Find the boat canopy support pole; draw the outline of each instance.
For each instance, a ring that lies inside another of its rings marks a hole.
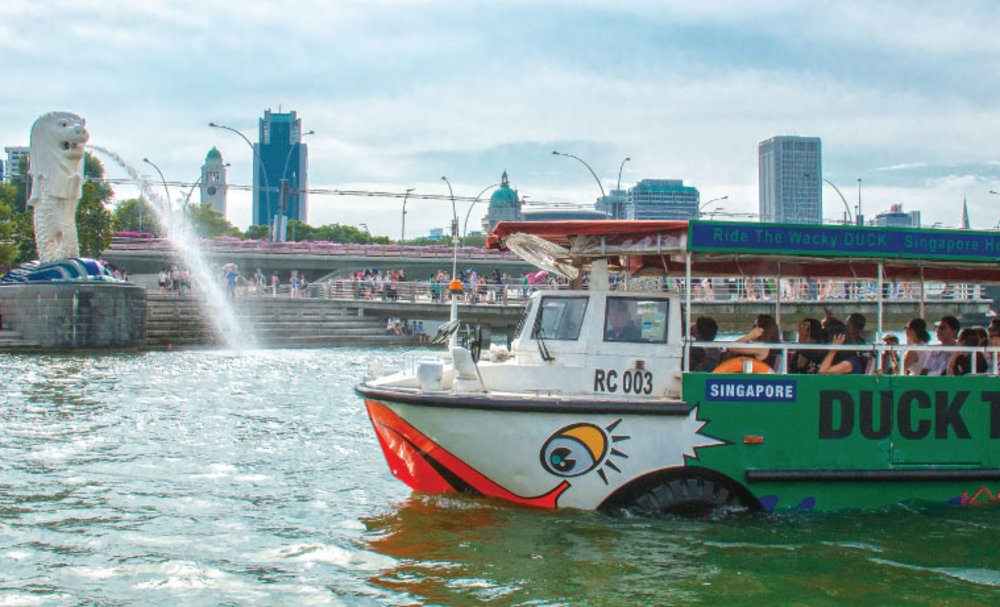
[[[692,299],[692,280],[691,276],[692,256],[689,251],[685,258],[685,325],[682,329],[684,338],[685,349],[684,354],[684,372],[690,371],[690,333],[691,321]]]
[[[591,260],[590,282],[589,285],[591,290],[596,291],[609,291],[609,283],[608,262],[607,258],[601,258]]]
[[[884,329],[883,325],[884,315],[884,288],[885,284],[884,279],[884,264],[880,261],[877,265],[878,276],[877,287],[877,327],[875,343],[880,345]],[[881,350],[879,350],[875,359],[875,366],[876,372],[881,371]]]
[[[777,265],[777,270],[775,278],[775,319],[780,332],[781,322],[781,311],[782,307],[781,302],[781,266],[779,261]]]

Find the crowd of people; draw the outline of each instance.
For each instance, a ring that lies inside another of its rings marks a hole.
[[[386,335],[407,336],[413,336],[418,338],[419,344],[428,343],[430,339],[424,327],[423,321],[411,321],[391,316],[387,319],[386,330]]]
[[[508,303],[509,292],[523,298],[538,289],[557,287],[562,281],[557,277],[546,272],[526,273],[517,278],[495,269],[490,273],[480,273],[474,267],[458,271],[457,278],[463,285],[459,300],[464,303]],[[375,268],[367,268],[351,272],[350,276],[353,283],[354,298],[396,302],[400,297],[400,291],[407,280],[405,269],[385,270]],[[452,278],[450,273],[443,268],[431,273],[426,280],[411,284],[411,288],[424,296],[429,295],[431,301],[437,303],[451,302],[448,295]]]
[[[881,338],[887,348],[882,349],[880,364],[875,363],[876,350],[867,343],[864,334],[866,319],[862,313],[851,313],[843,322],[828,311],[823,319],[805,318],[797,325],[797,343],[811,346],[834,345],[839,348],[808,347],[790,350],[784,367],[790,374],[871,374],[878,368],[885,374],[900,375],[965,375],[971,373],[989,373],[991,366],[985,351],[972,351],[977,348],[1000,347],[1000,318],[993,318],[988,327],[962,327],[955,316],[942,316],[935,326],[936,344],[932,345],[926,321],[922,318],[912,318],[905,327],[905,348],[894,333],[887,333]],[[754,344],[781,344],[780,330],[773,316],[763,314],[757,316],[750,332],[734,340],[739,345],[726,348],[692,347],[690,357],[690,368],[695,371],[711,372],[728,359],[743,357],[762,363],[775,370],[780,368],[781,349]],[[691,328],[692,339],[699,342],[715,341],[718,330],[718,324],[710,317],[699,317]],[[949,349],[956,346],[969,349],[964,351]],[[839,347],[858,345],[858,350]]]

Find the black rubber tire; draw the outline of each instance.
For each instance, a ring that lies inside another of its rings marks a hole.
[[[649,514],[671,514],[689,517],[702,517],[710,514],[717,509],[743,506],[740,499],[724,485],[707,478],[693,476],[685,478],[677,478],[654,486],[638,495],[634,500],[632,509]]]

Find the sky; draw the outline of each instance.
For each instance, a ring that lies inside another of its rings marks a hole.
[[[679,179],[699,189],[702,201],[727,196],[711,206],[733,215],[758,211],[757,143],[779,134],[821,137],[824,177],[837,185],[853,208],[859,198],[867,217],[898,203],[921,212],[925,225],[959,226],[964,199],[974,228],[992,228],[1000,219],[1000,174],[1000,2],[879,1],[598,1],[246,0],[105,0],[89,3],[60,0],[3,0],[0,5],[0,146],[27,145],[32,122],[47,111],[70,111],[85,117],[93,144],[113,150],[155,180],[159,177],[141,159],[155,161],[169,182],[195,183],[208,150],[216,145],[228,163],[230,184],[251,185],[253,153],[238,135],[206,126],[212,121],[236,128],[255,141],[263,110],[296,111],[309,135],[309,188],[447,194],[446,175],[458,196],[474,197],[508,172],[511,184],[530,203],[594,204],[599,185],[582,164],[550,153],[555,149],[585,159],[607,190],[616,187],[620,166],[623,189],[644,178]],[[308,223],[367,224],[373,233],[399,237],[401,200],[311,194]],[[406,221],[407,238],[449,225],[453,211],[448,201],[409,200]],[[251,222],[251,193],[232,189],[226,218],[242,229]],[[832,187],[824,186],[824,217],[840,219],[844,205]],[[103,157],[109,178],[127,178],[127,171]],[[115,186],[118,200],[136,196],[135,186]],[[459,201],[458,215],[465,216],[469,203]]]

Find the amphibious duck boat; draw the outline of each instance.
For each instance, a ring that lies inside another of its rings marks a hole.
[[[1000,495],[1000,379],[997,375],[998,348],[979,347],[976,352],[989,359],[989,372],[957,377],[893,376],[877,366],[865,375],[793,375],[784,373],[784,360],[796,344],[766,344],[783,352],[777,369],[728,365],[718,373],[689,371],[692,347],[726,348],[730,342],[693,342],[684,327],[691,327],[692,276],[836,277],[876,281],[881,299],[883,280],[1000,283],[1000,232],[928,230],[724,222],[645,222],[582,221],[555,223],[500,223],[491,234],[489,246],[513,250],[539,266],[574,279],[572,289],[535,292],[510,350],[494,348],[488,360],[476,360],[467,348],[453,346],[441,357],[418,360],[399,373],[369,378],[355,388],[364,402],[392,474],[418,492],[477,494],[544,508],[614,509],[690,513],[731,506],[754,510],[874,508],[906,501],[976,504],[994,502]],[[682,280],[685,295],[609,289],[609,267],[640,276],[652,272]],[[579,289],[584,270],[588,272],[590,289]],[[890,346],[872,345],[874,360]],[[880,298],[877,335],[884,331]]]

